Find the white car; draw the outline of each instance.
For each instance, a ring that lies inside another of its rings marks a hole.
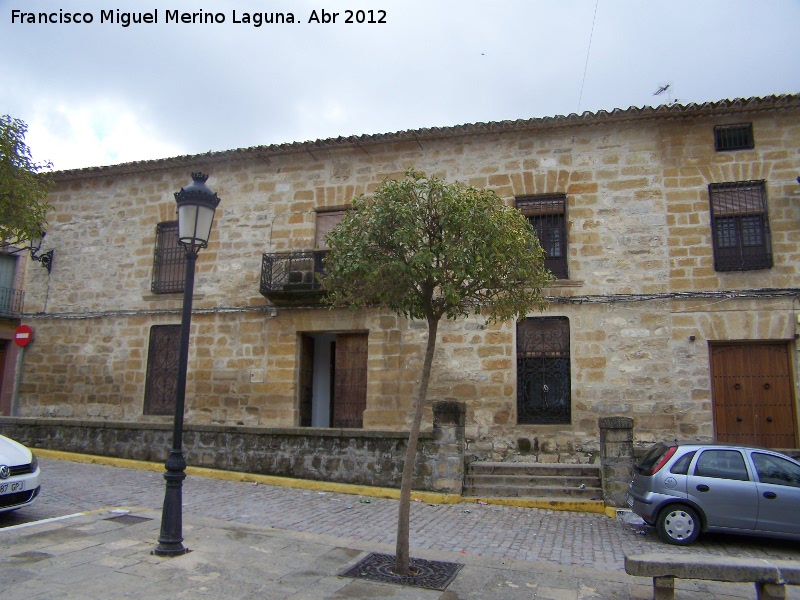
[[[37,459],[28,448],[0,434],[0,513],[18,509],[31,504],[40,491],[39,479],[40,475],[40,470]]]

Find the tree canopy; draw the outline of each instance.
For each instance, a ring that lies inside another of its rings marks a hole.
[[[426,401],[439,321],[443,318],[453,319],[479,313],[491,320],[503,321],[524,317],[527,312],[546,307],[540,289],[554,279],[544,267],[544,253],[527,218],[516,209],[508,206],[492,191],[452,183],[409,169],[404,179],[384,181],[371,196],[363,195],[353,200],[352,208],[325,238],[330,250],[326,259],[323,285],[331,305],[351,307],[380,306],[411,319],[425,320],[429,328],[417,401],[414,410],[403,469],[399,508],[395,573],[409,575],[409,516],[412,475],[423,410]]]
[[[0,243],[13,244],[39,238],[45,230],[47,211],[52,207],[45,201],[51,184],[46,170],[51,168],[50,163],[38,163],[34,162],[29,148],[24,141],[28,126],[21,120],[5,115],[0,117]]]

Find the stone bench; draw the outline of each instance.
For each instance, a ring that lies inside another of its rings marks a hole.
[[[625,570],[629,575],[653,578],[654,600],[674,600],[674,578],[741,583],[746,582],[755,583],[758,600],[770,600],[787,599],[785,585],[800,585],[800,561],[711,556],[697,554],[645,553],[625,557]]]

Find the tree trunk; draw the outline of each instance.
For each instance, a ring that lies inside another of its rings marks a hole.
[[[438,327],[438,320],[428,318],[428,335],[418,397],[408,441],[401,481],[401,489],[398,512],[398,518],[395,571],[396,574],[406,576],[410,574],[409,563],[409,519],[413,472],[423,411],[427,396],[427,392],[429,383]]]

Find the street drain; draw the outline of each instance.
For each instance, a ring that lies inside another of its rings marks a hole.
[[[442,591],[453,581],[463,565],[459,564],[411,558],[409,562],[413,574],[408,576],[397,575],[393,571],[395,564],[395,555],[371,553],[354,566],[340,575],[342,576],[423,588]]]
[[[112,521],[126,525],[132,525],[137,524],[143,522],[152,520],[153,519],[126,514],[103,519],[108,521]]]

